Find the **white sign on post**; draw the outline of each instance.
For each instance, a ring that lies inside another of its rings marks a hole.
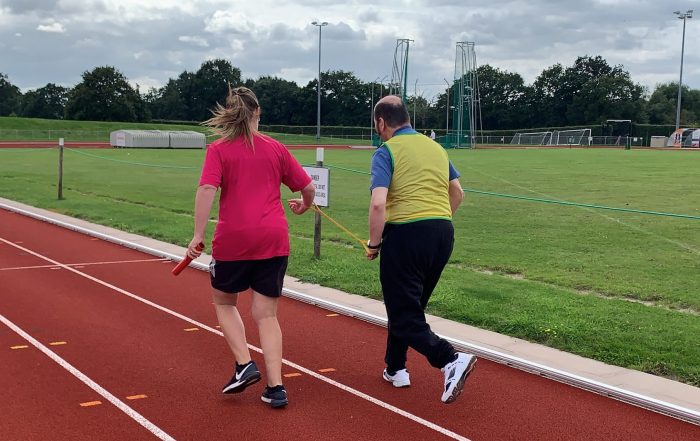
[[[329,169],[321,167],[312,167],[304,166],[303,168],[311,178],[313,183],[316,188],[315,198],[314,203],[320,207],[329,207],[329,184],[330,182]]]

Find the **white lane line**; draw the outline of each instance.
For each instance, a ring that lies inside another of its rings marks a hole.
[[[87,266],[106,265],[115,264],[132,263],[155,262],[169,262],[171,259],[163,258],[155,258],[151,259],[126,260],[116,261],[94,262],[83,263],[65,264],[67,266],[71,266],[75,267],[80,266]],[[35,266],[12,267],[4,268],[0,268],[0,271],[11,271],[32,269],[36,269],[51,268],[57,265],[37,265]]]
[[[152,433],[161,440],[176,441],[172,437],[151,422],[146,418],[120,400],[94,381],[80,371],[23,330],[8,319],[4,315],[0,314],[0,321],[50,358],[82,382],[107,400],[127,415]]]
[[[395,413],[455,440],[464,441],[471,441],[465,437],[440,426],[357,390],[290,361],[283,359],[282,363],[315,378],[372,403],[378,406]],[[223,337],[223,333],[220,331],[186,316],[104,281],[77,270],[73,268],[21,246],[0,238],[0,241],[52,263],[56,266],[63,268],[89,280],[118,292],[131,298],[155,308],[217,335]],[[262,354],[262,349],[249,344],[249,349]]]

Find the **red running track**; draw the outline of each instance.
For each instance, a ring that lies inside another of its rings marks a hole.
[[[89,440],[158,439],[203,440],[230,439],[323,440],[428,440],[438,439],[501,440],[700,440],[700,427],[481,359],[460,398],[450,406],[439,403],[442,375],[414,352],[408,354],[413,386],[397,390],[380,378],[386,329],[285,298],[281,300],[279,316],[284,335],[286,387],[290,396],[290,406],[276,411],[260,401],[261,382],[238,395],[221,395],[220,390],[231,374],[233,360],[218,330],[209,297],[207,273],[189,269],[176,278],[170,274],[173,263],[0,209],[0,375],[3,398],[0,402],[0,432],[6,440]],[[250,343],[258,348],[258,336],[248,310],[249,298],[242,297],[241,308]],[[104,390],[102,396],[70,372],[68,364]],[[67,366],[60,365],[16,332],[24,332]],[[253,351],[253,358],[263,367],[262,356]],[[102,404],[84,407],[79,404],[98,401]]]

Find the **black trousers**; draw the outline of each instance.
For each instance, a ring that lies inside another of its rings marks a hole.
[[[454,245],[454,229],[450,220],[426,220],[403,224],[387,224],[384,229],[382,247],[380,255],[380,278],[388,319],[388,334],[385,361],[390,372],[405,368],[408,347],[412,348],[426,357],[430,364],[437,368],[441,368],[453,359],[455,351],[451,344],[433,333],[426,322],[424,310],[450,256]]]

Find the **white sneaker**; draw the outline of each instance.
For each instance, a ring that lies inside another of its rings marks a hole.
[[[457,358],[453,361],[445,365],[441,370],[445,374],[444,386],[444,390],[441,398],[442,402],[448,404],[454,401],[461,393],[463,389],[465,381],[473,369],[477,359],[474,355],[463,353],[457,353]]]
[[[394,375],[390,375],[385,368],[383,374],[383,378],[388,382],[392,383],[393,386],[398,388],[410,386],[410,381],[409,374],[407,369],[398,370]]]

